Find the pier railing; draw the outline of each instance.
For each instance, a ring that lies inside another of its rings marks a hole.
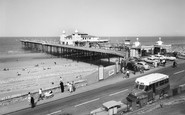
[[[45,52],[51,54],[57,55],[61,55],[65,57],[69,57],[73,56],[78,57],[98,57],[96,56],[105,57],[127,57],[128,53],[128,51],[123,47],[118,46],[106,47],[91,48],[87,47],[74,46],[68,45],[64,45],[57,43],[54,42],[54,43],[49,42],[49,43],[45,41],[40,41],[32,40],[34,41],[26,40],[21,40],[21,41],[23,48],[28,49],[34,51]]]

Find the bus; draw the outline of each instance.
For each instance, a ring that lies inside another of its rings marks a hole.
[[[145,98],[147,103],[148,102],[151,101],[155,99],[155,97],[163,97],[164,95],[164,94],[168,93],[168,92],[170,88],[169,80],[169,76],[164,74],[158,73],[153,73],[151,74],[150,74],[137,78],[135,81],[134,89],[129,94],[127,97],[127,101],[131,102],[135,102],[137,103],[141,100]]]

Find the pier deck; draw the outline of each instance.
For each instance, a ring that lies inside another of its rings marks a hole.
[[[23,48],[35,51],[45,52],[51,54],[64,57],[82,58],[84,58],[83,57],[92,59],[101,58],[119,57],[126,57],[127,54],[128,53],[123,50],[118,51],[109,49],[94,48],[84,47],[77,46],[65,45],[50,43],[39,41],[21,40],[21,41]]]

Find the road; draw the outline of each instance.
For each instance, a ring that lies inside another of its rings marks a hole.
[[[67,97],[59,100],[43,104],[36,107],[32,109],[30,108],[25,109],[15,112],[9,114],[11,115],[27,115],[25,114],[32,115],[86,115],[91,111],[101,106],[102,104],[103,103],[111,100],[115,100],[119,101],[125,98],[132,88],[135,80],[137,78],[130,78],[132,79],[125,80],[115,84],[102,87],[97,89]],[[185,84],[185,63],[183,63],[178,65],[178,67],[174,68],[170,67],[164,68],[157,71],[156,72],[162,73],[166,74],[170,76],[170,81],[171,87],[176,87],[181,84]]]

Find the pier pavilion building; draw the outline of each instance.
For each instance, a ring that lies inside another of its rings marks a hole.
[[[146,56],[148,54],[164,54],[168,52],[171,52],[172,46],[171,44],[164,44],[164,43],[161,39],[161,38],[160,36],[158,41],[155,41],[157,42],[153,45],[147,46],[146,45],[142,45],[141,48],[141,54],[142,56]]]
[[[129,40],[125,41],[125,45],[129,48],[130,52],[129,50],[129,57],[136,57],[145,56],[153,54],[166,54],[167,52],[171,52],[172,46],[171,44],[163,44],[163,40],[162,42],[161,37],[158,38],[160,39],[153,44],[155,45],[143,45],[139,42],[139,38],[136,38],[136,41],[132,43],[131,43],[127,41]]]
[[[60,44],[65,45],[80,46],[85,46],[90,47],[94,44],[101,43],[106,43],[109,41],[107,40],[102,40],[98,37],[86,34],[87,33],[81,33],[77,31],[79,30],[75,30],[75,33],[74,33],[70,35],[66,35],[65,31],[63,31],[63,33],[60,37]]]

